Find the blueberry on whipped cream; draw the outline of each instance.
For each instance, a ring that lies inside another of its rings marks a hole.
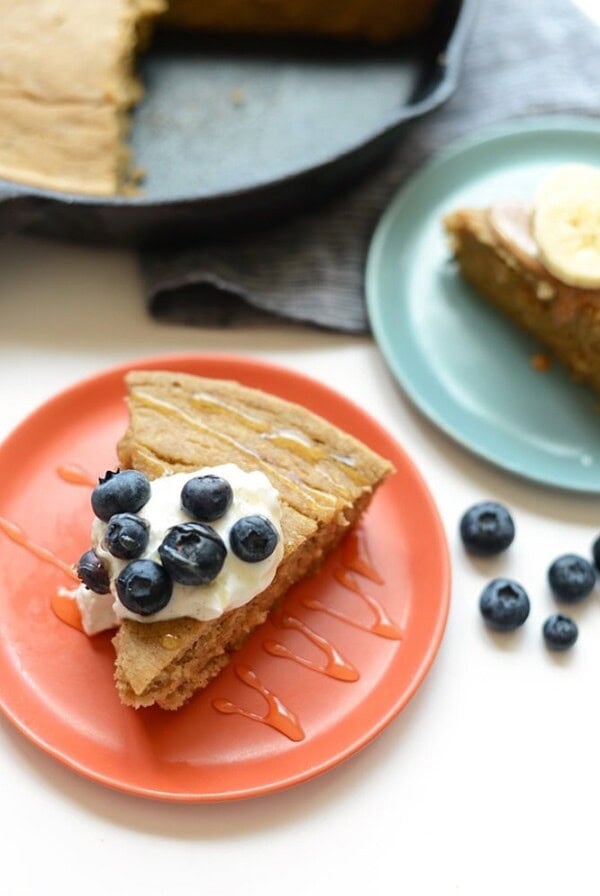
[[[150,482],[143,474],[128,470],[107,475],[94,490],[91,503],[96,515],[91,534],[92,548],[80,560],[78,571],[83,584],[74,593],[88,635],[119,624],[124,618],[148,623],[186,617],[202,621],[214,619],[249,602],[271,584],[284,552],[279,495],[263,471],[246,472],[233,463],[188,472],[168,474]]]
[[[259,562],[270,556],[275,549],[278,539],[278,533],[268,519],[258,515],[244,517],[234,524],[230,533],[230,545],[235,554],[243,561],[253,563]]]
[[[105,543],[107,548],[113,556],[122,559],[134,559],[141,556],[148,544],[149,536],[149,523],[140,517],[130,513],[120,513],[111,517],[106,528]]]
[[[163,609],[168,603],[171,597],[173,586],[171,579],[165,569],[159,564],[151,560],[143,559],[134,561],[126,565],[116,580],[116,587],[119,599],[124,606],[133,613],[145,616],[151,615]]]
[[[191,478],[185,484],[181,493],[181,500],[183,508],[196,519],[203,522],[212,522],[220,518],[227,512],[233,500],[233,492],[230,484],[224,478],[214,475],[205,475]]]
[[[81,557],[77,565],[77,573],[80,579],[89,590],[97,594],[107,594],[110,590],[110,584],[108,571],[96,553],[92,550],[87,550]]]
[[[163,565],[174,581],[187,585],[206,585],[215,579],[222,569],[227,554],[227,550],[221,538],[211,526],[196,522],[188,522],[171,528],[157,550]]]
[[[136,513],[148,502],[151,492],[150,482],[142,473],[132,470],[125,470],[121,471],[108,471],[93,491],[91,498],[92,507],[97,517],[107,523],[113,515],[124,512]]]

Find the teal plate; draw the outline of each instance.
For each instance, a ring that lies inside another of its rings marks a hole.
[[[460,276],[450,255],[441,224],[443,215],[456,207],[486,205],[496,198],[507,196],[531,197],[543,176],[558,164],[575,161],[597,164],[600,157],[600,126],[590,119],[556,117],[519,120],[454,145],[412,178],[394,198],[375,231],[368,257],[366,276],[367,302],[373,333],[395,377],[412,401],[440,428],[471,451],[512,472],[544,484],[583,492],[600,493],[600,420],[595,393],[575,383],[556,363],[543,375],[531,369],[530,358],[541,346],[476,296]]]

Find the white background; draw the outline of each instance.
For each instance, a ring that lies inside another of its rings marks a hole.
[[[412,408],[391,379],[371,339],[326,334],[299,327],[274,326],[227,331],[157,325],[146,315],[134,257],[128,253],[96,250],[15,237],[0,241],[0,436],[6,434],[27,413],[60,388],[120,360],[171,351],[227,351],[267,358],[318,377],[363,405],[401,441],[421,468],[440,507],[450,542],[454,574],[453,601],[445,640],[430,674],[411,704],[371,746],[338,768],[293,790],[249,802],[198,807],[155,803],[119,794],[88,782],[48,758],[0,718],[0,892],[6,896],[138,894],[335,894],[339,893],[488,894],[600,894],[598,838],[600,739],[600,607],[597,593],[573,613],[580,623],[580,641],[570,654],[556,658],[541,643],[541,622],[555,608],[545,583],[545,570],[553,557],[570,549],[585,554],[600,528],[599,500],[538,488],[480,462],[440,434]],[[519,528],[516,543],[503,560],[473,562],[463,554],[455,532],[462,509],[484,497],[500,498],[512,508]],[[532,598],[532,617],[516,636],[492,636],[482,627],[476,601],[485,581],[501,573],[524,581]]]

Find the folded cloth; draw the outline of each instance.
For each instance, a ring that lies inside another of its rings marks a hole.
[[[600,91],[600,30],[567,0],[482,0],[468,45],[459,87],[444,107],[413,123],[391,158],[373,175],[316,210],[299,214],[294,219],[262,232],[226,241],[206,242],[192,249],[143,252],[141,263],[150,312],[162,319],[204,325],[237,325],[256,313],[263,320],[265,315],[351,333],[369,332],[364,300],[363,271],[368,242],[376,222],[397,187],[418,166],[452,140],[486,125],[523,115],[554,112],[598,114]]]

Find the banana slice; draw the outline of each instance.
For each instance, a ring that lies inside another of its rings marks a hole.
[[[592,191],[600,191],[600,168],[582,163],[568,163],[556,168],[542,181],[536,196],[535,205],[540,204],[562,192],[570,193],[574,191],[582,190],[588,193]]]
[[[568,165],[559,169],[544,182],[536,199],[533,216],[533,236],[539,248],[541,260],[548,270],[566,284],[581,288],[593,289],[600,288],[600,170],[585,165]]]

